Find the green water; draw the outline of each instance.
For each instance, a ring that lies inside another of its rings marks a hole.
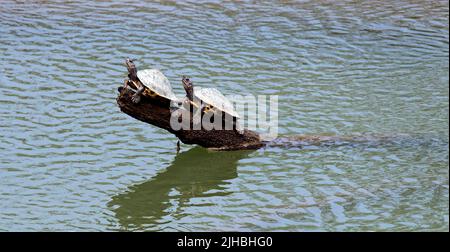
[[[236,2],[211,2],[81,1],[3,1],[0,5],[0,222],[0,231],[104,231],[108,230],[197,231],[449,231],[449,50],[448,1],[402,1],[387,1]],[[123,61],[127,56],[137,59],[136,64],[142,68],[159,67],[169,79],[177,94],[184,94],[180,79],[183,74],[189,75],[197,85],[218,88],[225,94],[279,95],[279,136],[285,137],[303,134],[338,136],[360,135],[401,137],[399,141],[378,141],[340,145],[281,147],[269,147],[255,151],[211,152],[199,147],[182,145],[181,153],[176,154],[176,138],[164,131],[136,120],[120,112],[115,102],[118,87],[127,76]]]

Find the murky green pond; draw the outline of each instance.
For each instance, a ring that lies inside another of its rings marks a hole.
[[[182,231],[448,231],[449,227],[449,1],[385,1],[209,2],[83,1],[7,1],[0,4],[0,231],[96,231],[117,230]],[[196,84],[206,87],[217,87],[225,94],[279,95],[279,136],[292,136],[303,134],[342,136],[357,134],[366,135],[402,136],[403,141],[293,148],[273,147],[254,151],[210,152],[199,147],[182,145],[181,153],[176,154],[176,138],[162,130],[138,121],[120,112],[115,101],[117,90],[127,76],[123,61],[128,56],[136,59],[140,68],[158,67],[167,75],[178,94],[183,94],[180,76],[189,74]]]

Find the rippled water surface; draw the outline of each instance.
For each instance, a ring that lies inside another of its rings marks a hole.
[[[374,1],[220,2],[72,1],[7,1],[0,3],[0,230],[21,231],[152,230],[175,231],[300,231],[431,230],[444,231],[449,229],[449,58],[448,1]],[[210,152],[199,147],[183,145],[180,155],[175,152],[176,137],[162,130],[138,121],[120,112],[115,101],[117,90],[127,75],[123,62],[128,55],[142,68],[158,67],[167,75],[178,94],[183,94],[179,76],[189,74],[197,85],[219,88],[223,93],[279,95],[279,132],[282,137],[303,134],[338,136],[365,135],[402,136],[400,141],[386,141],[331,146],[304,146],[300,148],[271,147],[254,151]]]

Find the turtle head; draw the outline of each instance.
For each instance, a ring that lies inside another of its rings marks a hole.
[[[127,68],[135,68],[134,60],[135,61],[137,60],[133,59],[130,59],[128,56],[125,61],[125,66],[126,64]]]
[[[128,76],[131,81],[136,82],[137,80],[137,70],[135,65],[131,59],[130,58],[126,58],[125,63],[126,66],[128,71]]]
[[[186,97],[192,102],[193,100],[194,92],[193,88],[193,84],[191,80],[188,77],[184,76],[182,78],[182,83],[186,93]]]
[[[128,56],[125,61],[125,65],[127,65],[127,66],[131,63],[133,63],[133,59],[132,61]]]
[[[130,59],[128,56],[126,59],[126,63],[132,63],[137,60],[135,59]]]

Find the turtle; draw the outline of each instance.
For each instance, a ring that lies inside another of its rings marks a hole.
[[[204,113],[221,111],[228,114],[235,118],[240,118],[239,114],[235,111],[232,104],[218,89],[214,88],[208,88],[194,87],[194,96],[202,101],[203,105],[202,107]]]
[[[189,102],[195,109],[191,112],[200,111],[201,114],[223,112],[222,118],[227,119],[226,114],[231,115],[235,123],[235,127],[238,133],[243,134],[244,130],[241,126],[239,122],[240,115],[234,110],[232,103],[219,91],[215,88],[207,88],[195,87],[190,79],[183,75],[182,82],[183,86],[186,92],[186,97],[182,103],[186,106]],[[194,124],[199,123],[200,117],[194,117]]]
[[[137,72],[137,77],[145,87],[143,93],[145,95],[153,98],[158,96],[173,101],[177,101],[178,99],[173,91],[170,83],[166,76],[158,69],[144,69],[146,70],[141,70]]]
[[[244,130],[239,122],[240,115],[234,110],[232,103],[216,88],[207,88],[195,87],[193,93],[195,97],[201,100],[202,104],[200,108],[202,113],[218,113],[222,114],[223,120],[227,120],[226,114],[231,115],[234,123],[236,131],[240,134],[244,134]]]
[[[129,73],[129,77],[131,81],[137,89],[136,93],[133,95],[132,100],[135,103],[139,103],[141,94],[149,97],[156,98],[160,98],[171,101],[178,101],[178,99],[174,93],[171,86],[169,81],[165,75],[161,71],[157,69],[149,69],[141,70],[137,71],[135,66],[132,60],[128,59],[127,58],[126,63]]]
[[[218,110],[226,113],[230,115],[235,118],[240,118],[238,113],[234,110],[233,106],[229,100],[218,90],[214,88],[208,88],[194,87],[192,81],[187,77],[183,75],[182,80],[183,86],[186,92],[186,98],[193,106],[197,108],[201,108],[204,113],[212,111],[214,112]],[[198,102],[194,102],[194,97],[200,100],[204,104],[198,104]]]

